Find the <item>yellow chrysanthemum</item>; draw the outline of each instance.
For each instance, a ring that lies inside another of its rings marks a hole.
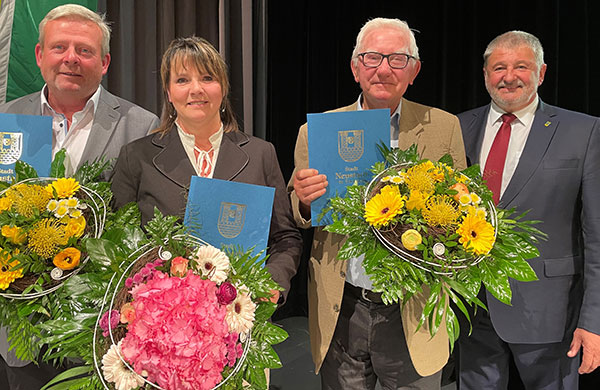
[[[67,215],[69,211],[69,209],[65,204],[61,204],[59,203],[58,207],[55,209],[54,214],[56,218],[61,218]]]
[[[0,290],[4,290],[8,288],[11,283],[15,280],[21,278],[23,275],[23,270],[19,269],[12,271],[10,270],[20,263],[16,260],[11,262],[10,263],[11,255],[5,252],[0,255]],[[2,251],[1,247],[0,251]]]
[[[424,209],[429,195],[418,190],[410,191],[410,196],[406,203],[406,208],[410,211],[416,209],[420,211]]]
[[[22,228],[16,226],[4,225],[1,229],[1,235],[9,239],[13,243],[19,245],[25,243],[27,238],[27,234],[23,230]]]
[[[404,182],[404,175],[401,173],[400,175],[392,177],[390,181],[395,184],[403,184]]]
[[[468,215],[473,215],[479,218],[485,219],[487,216],[487,212],[485,208],[479,207],[472,205],[470,205],[465,207],[463,211]]]
[[[475,193],[472,193],[470,194],[471,202],[476,205],[480,203],[481,202],[481,198]]]
[[[42,211],[46,209],[50,196],[44,188],[43,186],[35,184],[20,184],[12,187],[7,190],[7,197],[12,198],[13,206],[16,212],[28,218],[34,216],[34,210]]]
[[[365,206],[365,213],[364,217],[369,224],[377,228],[387,225],[396,216],[401,213],[405,198],[401,195],[397,186],[393,185],[389,185],[382,188],[381,192],[370,199]]]
[[[53,195],[55,191],[58,198],[67,198],[73,196],[77,191],[80,187],[79,183],[73,178],[60,178],[47,186],[47,189],[50,194]]]
[[[65,227],[67,237],[80,237],[83,233],[85,229],[86,225],[86,219],[82,216],[75,218],[69,218],[69,219]]]
[[[493,246],[495,241],[494,232],[494,227],[483,218],[474,214],[469,214],[464,218],[456,232],[460,235],[459,242],[462,243],[464,248],[472,252],[476,255],[481,255],[489,253]]]
[[[456,224],[460,214],[460,212],[454,202],[449,196],[443,195],[438,195],[427,199],[426,206],[422,211],[423,216],[430,226],[440,226],[446,228]]]
[[[51,258],[59,251],[59,247],[66,244],[68,238],[65,229],[65,225],[58,221],[50,218],[45,218],[35,224],[28,234],[29,238],[28,247],[39,256],[45,258]]]
[[[383,182],[387,182],[391,181],[392,177],[393,176],[386,175],[388,176],[384,176],[381,180]]]

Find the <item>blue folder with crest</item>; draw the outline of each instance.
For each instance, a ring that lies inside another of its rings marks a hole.
[[[37,172],[39,177],[45,177],[49,176],[52,157],[52,118],[48,116],[44,116],[0,113],[0,137],[1,141],[0,152],[0,181],[10,182],[15,175],[15,164],[17,160],[21,160],[31,165]]]
[[[325,113],[307,115],[308,134],[308,149],[309,167],[317,170],[327,176],[328,186],[325,194],[311,203],[311,214],[312,226],[326,225],[332,222],[330,212],[319,220],[319,216],[331,197],[345,195],[347,187],[355,183],[366,184],[372,177],[370,169],[376,162],[382,159],[377,147],[380,142],[390,146],[390,109],[369,110]]]
[[[190,188],[184,221],[184,225],[188,227],[191,234],[218,248],[228,245],[238,246],[246,250],[254,247],[253,254],[256,255],[267,247],[275,191],[275,188],[243,183],[192,176]]]

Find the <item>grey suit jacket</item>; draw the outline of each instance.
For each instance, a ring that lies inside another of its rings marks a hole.
[[[146,224],[153,216],[154,207],[158,208],[163,214],[183,217],[185,209],[191,178],[196,173],[189,160],[175,128],[162,137],[158,134],[153,134],[133,142],[123,147],[116,163],[112,183],[114,207],[118,208],[132,201],[137,202],[142,215],[142,223]],[[268,243],[268,258],[267,266],[275,281],[285,289],[282,296],[286,297],[290,287],[290,280],[295,274],[299,263],[302,244],[300,234],[295,225],[284,181],[273,145],[263,140],[236,131],[224,133],[213,176],[218,179],[275,187],[275,194]]]
[[[530,210],[527,219],[544,221],[538,227],[549,235],[549,239],[538,244],[541,256],[529,261],[540,280],[533,282],[510,282],[513,290],[512,306],[504,305],[487,293],[490,316],[498,335],[505,341],[513,343],[553,343],[571,337],[576,326],[600,335],[600,185],[600,119],[548,105],[540,101],[531,130],[515,172],[499,203],[499,207],[507,209],[514,207],[520,212]],[[478,164],[483,136],[490,106],[486,105],[459,115],[469,165]]]
[[[80,165],[87,161],[93,161],[102,156],[108,159],[116,158],[122,146],[134,140],[144,136],[157,127],[159,123],[157,116],[146,110],[126,100],[113,95],[102,87],[91,131],[83,153]],[[0,112],[33,115],[42,115],[40,91],[0,105]],[[110,175],[110,170],[103,174],[103,179],[108,179]]]
[[[157,127],[159,123],[157,116],[146,110],[126,100],[113,95],[102,87],[91,131],[83,153],[80,165],[87,161],[91,162],[102,156],[110,160],[116,158],[121,147],[129,142],[144,136]],[[0,112],[5,113],[36,115],[41,115],[41,97],[39,91],[0,105]],[[16,358],[13,351],[9,352],[4,329],[0,329],[0,354],[5,360],[9,366],[19,367],[30,363]],[[102,173],[102,179],[107,180],[111,177],[111,169]]]

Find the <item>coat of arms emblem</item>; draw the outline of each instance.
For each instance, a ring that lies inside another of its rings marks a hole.
[[[221,202],[221,204],[218,222],[218,230],[221,235],[226,238],[235,238],[240,234],[244,226],[246,210],[246,205],[226,202]]]
[[[8,165],[13,164],[21,157],[22,151],[22,146],[23,134],[18,132],[0,132],[1,145],[0,154],[0,164],[4,165]]]
[[[362,157],[364,150],[364,130],[348,130],[344,131],[338,131],[338,152],[341,158],[346,162],[353,162],[358,160]]]

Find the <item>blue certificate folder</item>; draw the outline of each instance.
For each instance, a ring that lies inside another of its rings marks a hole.
[[[347,187],[351,185],[356,181],[360,184],[365,184],[373,177],[369,169],[378,161],[382,159],[377,147],[380,142],[390,146],[390,109],[369,110],[312,114],[307,114],[309,167],[316,169],[327,176],[328,186],[325,194],[311,203],[311,214],[312,226],[326,225],[332,222],[330,212],[319,221],[319,215],[331,197],[345,195]]]
[[[50,173],[50,168],[52,157],[52,117],[46,116],[11,114],[0,113],[0,136],[1,140],[0,157],[0,181],[11,181],[15,174],[14,168],[16,160],[21,160],[33,166],[40,177],[48,177]]]
[[[215,247],[220,248],[224,245],[240,246],[245,250],[255,247],[253,254],[256,255],[267,247],[274,197],[275,189],[270,187],[192,176],[190,188],[184,221],[184,225],[190,229],[190,233]]]

